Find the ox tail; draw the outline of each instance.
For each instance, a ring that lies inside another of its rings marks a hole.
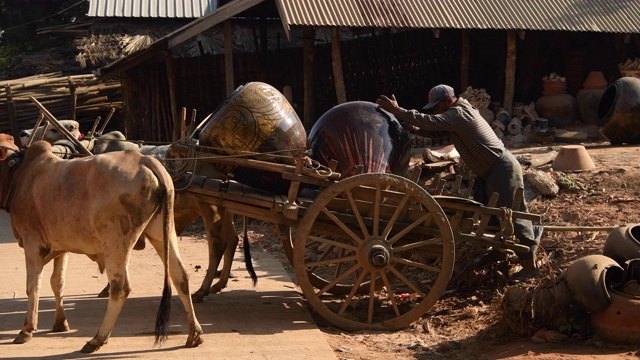
[[[175,198],[173,184],[170,176],[160,162],[150,156],[145,156],[143,162],[154,174],[158,180],[162,198],[162,204],[164,213],[163,220],[164,233],[163,240],[164,255],[162,260],[164,267],[164,286],[159,308],[156,319],[155,330],[155,345],[161,345],[167,338],[167,331],[170,318],[172,290],[169,272],[169,260],[170,242],[174,240],[170,233],[175,233],[174,224],[174,215],[173,211]]]
[[[257,285],[258,279],[253,266],[250,251],[250,246],[248,238],[247,221],[247,217],[243,215],[243,248],[244,252],[245,264],[247,270],[250,275],[254,287]]]

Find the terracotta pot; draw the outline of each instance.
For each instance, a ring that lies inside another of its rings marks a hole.
[[[613,259],[622,266],[624,266],[625,262],[632,259],[640,258],[640,224],[631,224],[626,226],[619,226],[614,228],[609,234],[603,247],[603,255]]]
[[[588,75],[583,84],[583,87],[587,89],[605,89],[608,84],[605,77],[603,73],[599,71],[591,71]]]
[[[577,172],[591,170],[596,167],[585,147],[581,145],[565,145],[561,147],[552,164],[552,168],[555,170],[569,172]]]
[[[541,117],[548,119],[550,127],[563,128],[569,125],[573,124],[576,115],[577,107],[576,101],[573,96],[566,94],[558,94],[554,95],[544,96],[537,100],[535,106],[538,113]]]
[[[363,165],[365,173],[380,173],[389,172],[404,176],[409,164],[411,149],[408,132],[404,130],[395,117],[379,109],[376,103],[362,101],[354,101],[335,106],[322,115],[316,122],[310,132],[308,141],[311,152],[311,157],[327,166],[331,160],[338,160],[336,171],[345,176],[350,176],[356,174],[358,164]]]
[[[255,153],[268,153],[279,152],[275,155],[254,155],[252,159],[295,165],[291,154],[285,150],[296,150],[305,148],[307,143],[306,131],[297,115],[283,94],[269,84],[258,82],[251,82],[237,88],[218,108],[202,129],[199,140],[200,145],[213,148],[212,152],[222,155],[244,155],[248,152]],[[283,179],[280,173],[221,164],[215,164],[216,168],[223,173],[232,174],[237,181],[255,188],[278,193],[287,193],[290,183]]]
[[[603,95],[605,91],[605,88],[582,88],[576,95],[576,101],[581,119],[583,123],[588,124],[595,124],[597,121],[597,112],[598,106]]]
[[[613,144],[620,144],[624,143],[635,144],[640,144],[640,79],[633,77],[624,77],[613,82],[605,91],[601,99],[597,109],[597,125],[602,127],[599,131]]]
[[[611,297],[611,303],[605,310],[591,315],[590,319],[593,331],[597,335],[606,342],[623,345],[640,345],[640,296],[634,296],[612,289],[610,293]]]
[[[611,284],[621,281],[624,275],[624,271],[622,267],[611,258],[601,255],[589,255],[575,261],[569,266],[564,274],[565,279],[571,295],[572,300],[576,306],[589,313],[596,313],[605,310],[609,305],[611,301],[609,290]]]

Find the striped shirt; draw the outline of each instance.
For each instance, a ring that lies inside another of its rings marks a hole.
[[[400,111],[396,116],[400,122],[419,127],[424,135],[429,136],[430,132],[440,137],[443,132],[447,134],[464,162],[477,176],[484,177],[489,173],[491,167],[505,150],[504,144],[496,135],[487,122],[480,114],[478,110],[465,99],[459,97],[451,107],[442,114],[432,115],[423,114],[415,110],[400,109]]]

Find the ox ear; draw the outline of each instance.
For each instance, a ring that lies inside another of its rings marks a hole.
[[[16,145],[15,145],[13,136],[6,134],[4,134],[0,133],[0,160],[4,160],[7,158],[8,154],[8,150],[10,150],[17,149]]]

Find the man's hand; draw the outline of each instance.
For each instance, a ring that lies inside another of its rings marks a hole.
[[[384,110],[392,114],[396,115],[400,112],[400,108],[395,97],[396,96],[392,94],[390,99],[386,95],[382,95],[377,99],[376,103]]]

